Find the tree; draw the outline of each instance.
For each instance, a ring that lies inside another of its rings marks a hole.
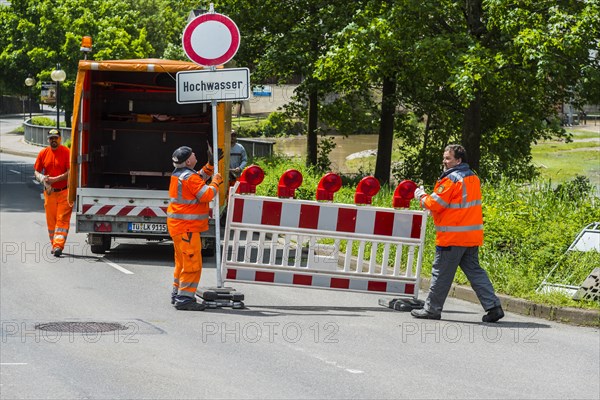
[[[565,135],[553,120],[557,104],[575,97],[574,89],[584,78],[593,83],[594,62],[588,52],[598,46],[598,0],[552,2],[526,1],[515,3],[504,0],[426,1],[416,2],[405,0],[387,3],[370,2],[363,12],[357,13],[351,24],[337,34],[329,51],[321,61],[322,73],[331,76],[350,73],[353,78],[338,81],[338,88],[354,89],[358,79],[381,85],[386,77],[395,80],[397,110],[408,109],[425,116],[425,131],[421,139],[423,146],[419,155],[411,154],[404,160],[406,170],[414,170],[409,164],[421,161],[421,177],[435,175],[440,169],[427,167],[448,142],[460,141],[468,149],[470,165],[485,177],[503,174],[515,177],[530,177],[534,171],[529,163],[531,143],[552,134]],[[408,142],[418,137],[414,132],[416,125],[407,124],[397,130]],[[389,150],[379,147],[378,159]]]
[[[223,10],[239,24],[240,30],[245,34],[237,61],[254,68],[253,79],[260,82],[275,78],[279,82],[287,82],[296,77],[301,77],[302,81],[296,91],[296,104],[305,104],[307,123],[307,165],[314,167],[317,163],[317,141],[319,113],[319,104],[325,94],[330,93],[331,83],[315,75],[315,63],[326,50],[325,46],[328,37],[346,24],[350,19],[354,10],[361,2],[348,2],[340,0],[317,0],[287,1],[269,0],[258,3],[245,0],[232,0],[223,2]]]
[[[180,39],[189,9],[190,1],[151,0],[144,2],[133,0],[65,0],[57,3],[51,0],[13,0],[9,6],[0,6],[0,42],[3,46],[0,55],[0,67],[3,71],[0,81],[1,86],[6,92],[22,93],[24,77],[30,73],[35,76],[39,86],[44,81],[50,81],[50,74],[58,62],[68,75],[61,87],[61,106],[65,111],[65,119],[69,125],[72,110],[73,90],[80,53],[81,36],[92,36],[94,43],[92,55],[95,60],[159,57],[170,42]]]

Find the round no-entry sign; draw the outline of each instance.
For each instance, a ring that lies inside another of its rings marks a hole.
[[[240,40],[240,35],[239,30],[235,23],[228,17],[222,14],[214,13],[208,13],[199,16],[188,23],[183,32],[183,49],[190,60],[203,66],[214,66],[224,64],[233,58],[239,48]]]

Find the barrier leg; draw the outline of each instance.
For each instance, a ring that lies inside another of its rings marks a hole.
[[[392,309],[398,311],[408,312],[414,309],[422,309],[425,301],[411,298],[409,299],[396,298],[398,299],[386,299],[382,298],[377,302],[382,306],[387,307]]]

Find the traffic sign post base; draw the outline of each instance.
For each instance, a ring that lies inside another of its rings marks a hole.
[[[422,309],[424,305],[424,301],[417,299],[405,299],[401,298],[391,299],[380,298],[378,302],[379,305],[393,309],[393,310],[407,312],[416,309]]]
[[[217,308],[230,307],[234,309],[240,309],[244,308],[244,294],[238,292],[234,289],[230,287],[211,287],[207,288],[198,288],[196,295],[200,297],[209,308]]]

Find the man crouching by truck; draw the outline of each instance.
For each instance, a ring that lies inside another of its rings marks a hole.
[[[197,162],[196,156],[190,147],[182,146],[175,150],[172,156],[173,164],[175,168],[171,176],[169,191],[170,202],[167,212],[167,224],[169,233],[174,243],[175,263],[173,287],[171,297],[171,303],[179,310],[203,311],[207,306],[196,301],[195,294],[200,280],[202,267],[201,242],[200,233],[209,229],[209,203],[216,195],[223,180],[219,173],[213,175],[214,169],[212,156],[209,156],[209,161],[198,173],[193,169]],[[212,175],[212,183],[205,183]],[[219,148],[219,157],[223,156]]]

